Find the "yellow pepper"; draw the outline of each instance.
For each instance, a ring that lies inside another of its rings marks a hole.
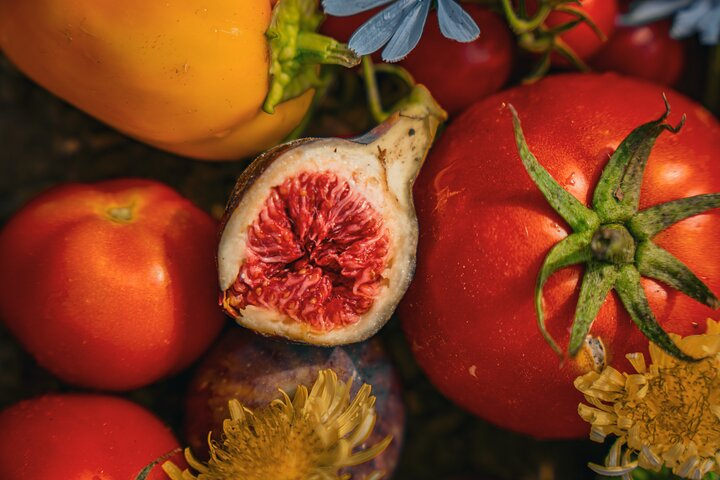
[[[275,6],[268,0],[0,0],[0,45],[5,54],[29,77],[63,99],[130,136],[165,150],[192,157],[215,160],[238,159],[262,151],[281,141],[302,119],[309,107],[318,78],[316,63],[350,64],[356,60],[343,45],[314,33],[321,20],[316,0],[282,0]]]

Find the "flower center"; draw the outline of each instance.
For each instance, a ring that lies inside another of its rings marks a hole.
[[[716,397],[720,391],[720,377],[716,360],[712,357],[696,364],[682,363],[657,371],[655,375],[647,380],[647,392],[619,406],[620,415],[629,419],[633,422],[627,444],[632,448],[642,449],[642,445],[652,445],[657,452],[669,451],[677,443],[688,445],[691,441],[698,449],[697,455],[713,458],[720,443],[720,416],[710,407],[718,401],[709,397],[708,393],[714,392]]]

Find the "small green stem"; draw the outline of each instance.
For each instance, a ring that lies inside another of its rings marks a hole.
[[[438,117],[446,118],[446,114],[429,93],[426,89],[419,89],[410,73],[402,67],[386,64],[380,64],[376,66],[369,55],[362,57],[362,63],[363,77],[365,81],[368,101],[371,114],[373,118],[378,124],[383,122],[394,112],[399,110],[410,103],[420,103],[425,104],[433,110],[435,110]],[[400,79],[409,89],[407,95],[395,104],[391,109],[386,111],[383,107],[376,76],[378,71],[392,75]]]
[[[383,110],[383,108],[374,67],[373,63],[369,55],[364,55],[362,61],[363,77],[365,81],[367,97],[371,114],[373,118],[378,124],[383,122],[389,117],[389,113]]]
[[[535,16],[528,20],[520,18],[515,12],[512,5],[511,0],[502,0],[501,2],[504,13],[508,23],[513,31],[517,34],[521,34],[538,29],[543,23],[552,10],[553,9],[546,4],[542,4],[539,8]]]

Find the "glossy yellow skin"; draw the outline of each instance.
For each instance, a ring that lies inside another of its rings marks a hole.
[[[0,45],[5,54],[29,77],[55,94],[102,121],[139,140],[178,154],[204,159],[221,160],[239,159],[266,149],[282,140],[301,120],[310,105],[312,91],[279,105],[272,116],[261,111],[269,83],[269,47],[265,35],[273,9],[269,0],[0,0]]]

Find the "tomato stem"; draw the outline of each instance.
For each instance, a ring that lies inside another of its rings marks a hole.
[[[554,272],[574,264],[586,264],[568,350],[571,356],[577,355],[609,291],[615,289],[629,314],[642,333],[672,356],[684,360],[695,360],[679,349],[670,337],[658,324],[649,306],[640,282],[641,275],[660,281],[702,303],[715,309],[720,308],[720,301],[689,268],[671,254],[650,241],[653,236],[679,221],[720,206],[720,194],[700,195],[655,206],[638,212],[643,175],[651,151],[659,135],[665,131],[676,133],[683,127],[685,116],[675,127],[666,123],[671,108],[664,95],[665,112],[657,119],[637,127],[623,141],[608,162],[595,189],[592,209],[588,209],[556,182],[529,150],[518,115],[512,105],[507,105],[512,114],[515,138],[520,158],[528,174],[552,207],[572,227],[573,233],[553,247],[546,257],[538,275],[535,293],[536,314],[540,332],[554,350],[561,355],[561,350],[546,329],[542,299],[543,286]]]
[[[595,259],[613,264],[620,265],[631,263],[635,257],[636,243],[629,231],[623,225],[615,224],[603,225],[594,233],[590,246],[592,252]]]
[[[555,53],[566,59],[571,65],[580,71],[585,72],[590,71],[589,66],[559,36],[582,23],[587,24],[602,41],[607,40],[606,36],[589,16],[582,11],[567,4],[580,2],[568,0],[541,0],[536,13],[528,19],[524,1],[519,4],[519,15],[514,11],[512,0],[501,0],[501,5],[507,22],[512,30],[518,37],[518,43],[520,47],[529,52],[542,55],[528,75],[523,79],[523,83],[532,83],[543,77],[549,71],[551,54]],[[545,23],[548,17],[554,10],[576,17],[571,20],[555,27],[550,28]]]

